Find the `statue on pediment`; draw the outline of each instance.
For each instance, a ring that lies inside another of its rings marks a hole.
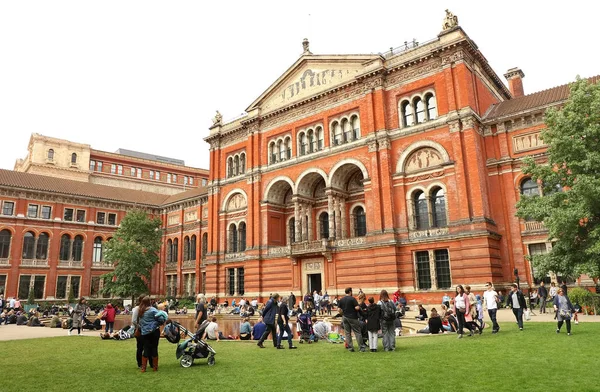
[[[217,109],[215,117],[213,119],[213,125],[220,125],[222,122],[222,118],[223,118],[219,111]]]
[[[456,16],[447,9],[444,11],[446,12],[446,16],[443,23],[443,31],[445,31],[453,28],[457,26],[458,26],[458,17]]]
[[[308,55],[313,54],[310,52],[309,45],[309,40],[306,38],[304,38],[303,42],[302,40],[303,51],[303,55]]]

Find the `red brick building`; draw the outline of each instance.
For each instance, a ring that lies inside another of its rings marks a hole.
[[[515,204],[522,193],[540,193],[538,186],[520,172],[522,158],[533,154],[543,160],[546,148],[540,138],[544,111],[567,100],[567,85],[524,96],[521,69],[507,71],[508,88],[490,66],[481,52],[450,14],[437,38],[423,43],[413,42],[379,55],[314,55],[305,40],[301,57],[246,109],[247,115],[226,123],[218,112],[206,141],[210,144],[210,167],[205,189],[199,173],[187,167],[90,150],[87,169],[66,167],[85,179],[56,180],[33,174],[0,171],[0,285],[8,296],[22,295],[32,286],[39,298],[57,298],[79,279],[79,295],[95,295],[99,287],[98,276],[111,266],[102,265],[100,241],[108,240],[129,207],[140,206],[164,219],[164,240],[160,265],[155,268],[151,284],[151,294],[184,296],[198,292],[225,297],[243,296],[264,298],[273,292],[305,292],[319,289],[338,296],[349,285],[369,293],[400,288],[411,299],[437,301],[456,284],[468,284],[479,291],[487,280],[501,287],[515,280],[515,271],[523,285],[534,285],[536,277],[525,256],[552,248],[542,222],[526,222],[515,217]],[[194,177],[192,190],[143,187],[157,184],[149,170],[160,171],[161,182],[167,172]],[[120,164],[131,178],[127,183],[117,183]],[[30,155],[48,154],[48,147],[38,151],[31,149]],[[144,164],[141,177],[132,169]],[[118,165],[114,174],[108,165]]]

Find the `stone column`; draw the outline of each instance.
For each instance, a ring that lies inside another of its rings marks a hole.
[[[344,198],[340,198],[340,215],[341,221],[340,228],[341,234],[340,238],[342,238],[343,239],[347,237],[347,225],[346,202]]]
[[[433,250],[429,250],[429,259],[430,269],[431,285],[431,289],[433,290],[437,290],[437,275],[435,265],[435,255]]]
[[[297,200],[294,203],[295,223],[295,242],[301,242],[301,229],[300,210],[300,206]]]
[[[335,224],[334,219],[335,221],[334,204],[334,199],[332,194],[328,194],[328,204],[329,226],[329,237],[331,238],[335,238]]]

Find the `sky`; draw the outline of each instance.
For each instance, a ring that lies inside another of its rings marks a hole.
[[[367,54],[383,52],[413,39],[422,42],[435,38],[440,31],[446,8],[458,16],[459,24],[477,45],[500,78],[509,68],[520,67],[526,75],[523,82],[526,94],[574,81],[577,75],[588,77],[600,74],[600,56],[596,40],[600,2],[569,1],[385,1],[224,1],[84,0],[66,1],[0,1],[0,168],[13,169],[15,160],[26,156],[30,134],[35,133],[90,144],[92,148],[111,152],[124,148],[185,160],[186,165],[208,169],[209,147],[204,141],[216,110],[221,112],[225,120],[239,116],[265,90],[298,59],[302,52],[302,39],[308,37],[313,54]]]

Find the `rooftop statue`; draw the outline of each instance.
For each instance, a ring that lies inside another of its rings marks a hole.
[[[457,26],[458,26],[458,17],[453,14],[447,9],[444,11],[446,12],[446,16],[443,23],[443,31],[445,31],[453,28]]]
[[[217,109],[215,117],[213,119],[213,125],[220,125],[222,122],[222,118],[223,118],[219,111]]]

